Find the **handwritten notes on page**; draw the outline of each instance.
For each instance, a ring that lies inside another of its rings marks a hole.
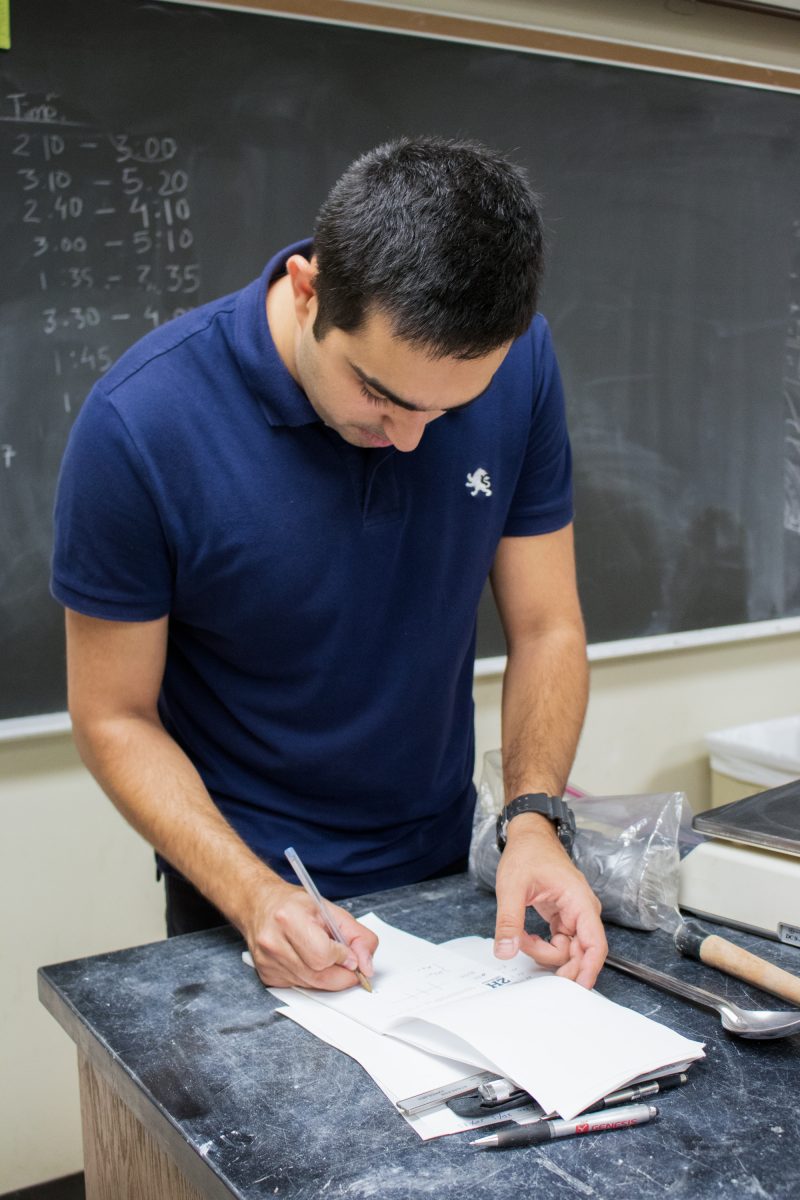
[[[360,921],[376,933],[381,940],[370,994],[360,989],[331,993],[301,989],[307,996],[377,1032],[384,1033],[395,1030],[400,1023],[427,1011],[430,1007],[452,999],[483,996],[487,989],[518,981],[524,977],[519,965],[511,967],[496,960],[487,965],[450,951],[388,925],[373,914],[369,914]],[[281,998],[292,996],[293,990],[275,989],[273,993]]]

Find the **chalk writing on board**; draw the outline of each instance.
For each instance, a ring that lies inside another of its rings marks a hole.
[[[54,403],[65,414],[74,414],[93,384],[131,343],[153,328],[191,309],[198,301],[202,280],[192,227],[191,181],[176,138],[160,131],[147,134],[97,130],[66,112],[57,94],[33,95],[16,91],[5,96],[0,114],[4,168],[16,180],[17,226],[25,248],[23,290],[39,297],[36,339]],[[0,462],[7,468],[21,461],[14,448],[13,429],[1,429]]]

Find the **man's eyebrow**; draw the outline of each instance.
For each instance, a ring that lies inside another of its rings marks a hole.
[[[417,412],[444,411],[456,411],[467,407],[479,399],[488,391],[491,386],[493,378],[489,383],[479,394],[464,402],[444,410],[439,409],[433,410],[427,409],[422,406],[404,399],[398,396],[375,378],[369,376],[355,364],[348,360],[348,364],[361,381],[368,385],[392,403],[405,410]]]

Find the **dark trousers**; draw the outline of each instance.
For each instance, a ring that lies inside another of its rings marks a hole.
[[[227,923],[226,919],[220,911],[214,906],[191,884],[181,877],[165,872],[164,877],[166,901],[166,924],[168,937],[214,928]],[[467,857],[465,856],[426,878],[434,879],[465,872],[467,868]]]
[[[165,887],[167,937],[195,932],[220,926],[227,923],[226,918],[190,883],[182,877],[166,873],[163,875]]]

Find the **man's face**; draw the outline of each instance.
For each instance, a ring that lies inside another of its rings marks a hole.
[[[431,358],[424,350],[394,336],[388,319],[379,311],[372,312],[354,334],[333,328],[319,342],[312,333],[316,312],[316,297],[309,299],[307,319],[297,326],[294,351],[296,375],[316,413],[349,444],[366,448],[394,447],[399,451],[412,451],[417,447],[428,423],[478,398],[488,387],[507,353],[510,344],[477,359]]]

